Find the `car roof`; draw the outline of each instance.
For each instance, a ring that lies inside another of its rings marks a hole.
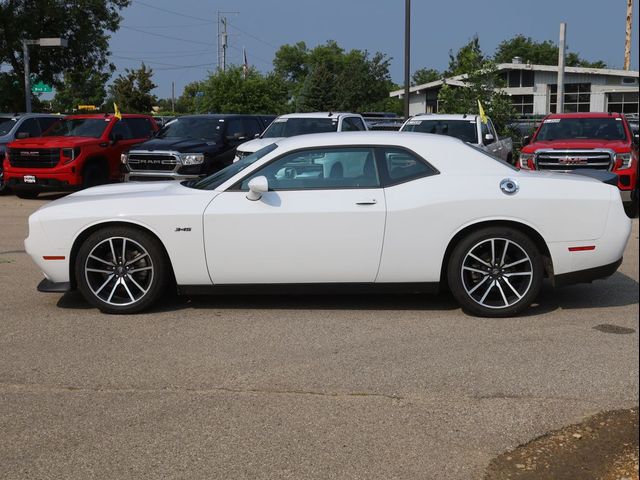
[[[619,113],[597,112],[581,112],[579,113],[555,113],[551,114],[546,117],[547,119],[562,118],[605,118],[609,117],[616,118],[620,118],[625,116]]]
[[[346,112],[309,112],[305,113],[294,113],[282,115],[277,118],[312,118],[316,119],[323,118],[338,118],[342,116],[360,116],[359,114]]]
[[[419,114],[414,116],[409,120],[415,120],[413,119],[422,120],[430,119],[437,120],[453,120],[476,121],[478,116],[477,114],[431,114],[428,113],[424,114]]]
[[[15,118],[15,119],[27,117],[27,118],[34,117],[38,118],[39,117],[61,117],[64,115],[53,113],[0,113],[0,117],[4,117]]]
[[[86,118],[90,119],[92,118],[96,119],[115,118],[115,115],[111,113],[107,114],[75,114],[66,116],[66,118],[73,119],[82,118]],[[152,116],[147,114],[125,114],[121,114],[122,118],[152,118]]]

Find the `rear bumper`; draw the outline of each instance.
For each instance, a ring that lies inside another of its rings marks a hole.
[[[590,283],[595,280],[604,279],[614,274],[622,263],[623,259],[621,258],[611,264],[563,274],[555,276],[554,283],[556,287],[560,287],[570,285],[582,283]]]

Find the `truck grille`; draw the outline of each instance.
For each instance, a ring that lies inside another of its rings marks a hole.
[[[130,152],[128,158],[128,163],[131,171],[173,171],[176,167],[180,163],[176,155],[164,153],[147,152]]]
[[[60,149],[37,149],[33,148],[25,149],[13,149],[9,149],[9,161],[11,166],[22,168],[52,168],[58,165],[60,158]]]
[[[536,164],[539,170],[547,170],[565,172],[581,169],[611,170],[613,162],[613,153],[607,150],[597,150],[543,150],[536,153]]]

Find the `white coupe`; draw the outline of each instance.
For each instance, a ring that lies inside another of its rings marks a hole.
[[[437,135],[390,132],[362,132],[300,136],[279,141],[202,180],[108,185],[81,191],[47,204],[30,216],[26,250],[46,276],[38,290],[60,292],[77,288],[89,302],[106,313],[134,313],[152,306],[171,285],[183,294],[243,292],[270,292],[431,291],[440,284],[447,285],[464,310],[479,316],[509,316],[525,310],[535,299],[546,276],[555,285],[588,281],[612,275],[620,264],[631,228],[617,188],[583,175],[521,171],[459,140]]]

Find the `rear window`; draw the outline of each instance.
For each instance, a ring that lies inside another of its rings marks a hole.
[[[407,122],[402,131],[416,132],[436,134],[450,136],[471,143],[478,143],[476,124],[475,120],[450,120],[432,119],[426,120],[412,119]]]
[[[546,119],[541,126],[536,139],[540,141],[549,141],[565,139],[586,139],[609,140],[626,140],[626,134],[622,119],[618,117],[612,117],[608,118],[556,118]]]
[[[272,138],[289,137],[299,135],[317,133],[323,133],[336,132],[338,127],[338,118],[277,118],[265,131],[262,138]]]
[[[13,128],[16,124],[16,120],[10,117],[0,117],[0,136],[7,135]]]

